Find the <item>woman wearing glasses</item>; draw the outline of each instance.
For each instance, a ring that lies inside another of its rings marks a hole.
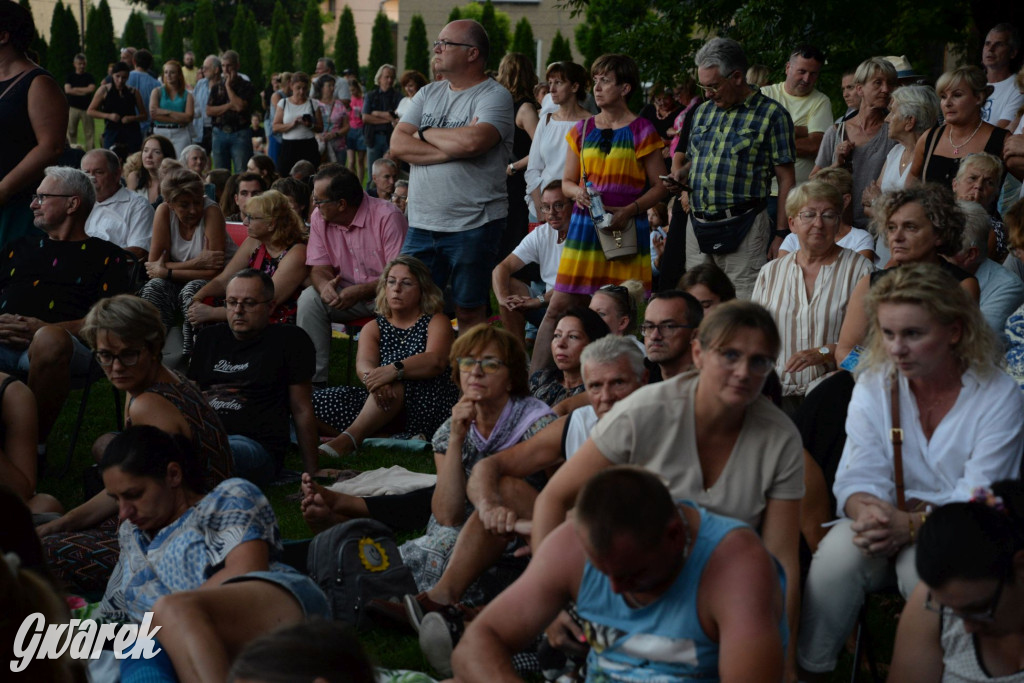
[[[201,464],[206,484],[210,488],[234,474],[228,438],[217,415],[194,384],[162,364],[165,329],[159,312],[151,303],[132,295],[119,295],[98,301],[84,319],[80,335],[94,351],[94,356],[115,388],[126,393],[125,426],[149,425],[187,438]],[[38,528],[48,554],[48,563],[74,591],[101,591],[116,562],[116,522],[117,504],[103,491],[58,519]],[[93,447],[93,455],[99,460],[114,434],[99,437]],[[83,563],[80,548],[87,548],[88,565]],[[72,535],[60,533],[85,530]]]
[[[783,409],[792,416],[803,399],[809,384],[835,368],[835,347],[852,292],[858,282],[872,271],[871,261],[835,242],[843,208],[843,198],[838,189],[823,181],[811,181],[795,187],[787,197],[786,208],[790,229],[800,243],[796,251],[768,263],[760,271],[753,291],[752,300],[766,307],[773,315],[779,327],[782,343],[777,362],[783,386]]]
[[[274,189],[249,199],[242,217],[247,230],[247,236],[223,271],[196,292],[186,313],[184,326],[190,330],[182,336],[191,340],[193,335],[191,330],[197,326],[227,321],[227,310],[219,304],[225,295],[228,281],[241,270],[251,268],[264,272],[274,280],[274,297],[270,323],[295,324],[298,297],[309,270],[305,263],[306,249],[305,224],[293,209],[287,197]]]
[[[846,421],[847,438],[833,488],[841,518],[820,543],[811,564],[806,585],[799,648],[802,681],[824,680],[853,626],[866,592],[895,584],[906,598],[918,583],[914,541],[921,528],[921,514],[934,505],[967,500],[974,488],[1019,475],[1024,436],[1024,399],[1015,382],[992,363],[997,354],[994,337],[974,301],[952,277],[933,264],[919,263],[890,270],[873,286],[866,301],[870,330],[868,350],[857,369],[862,371],[854,389]],[[898,451],[890,439],[892,429],[900,429],[901,442]]]
[[[386,265],[377,283],[376,308],[378,316],[364,327],[360,335],[355,367],[363,387],[334,387],[314,392],[313,406],[322,433],[336,438],[321,446],[321,451],[335,457],[355,452],[364,439],[381,433],[427,439],[449,415],[459,393],[449,375],[448,359],[454,335],[449,320],[443,313],[443,296],[423,263],[411,256],[400,255]]]
[[[968,682],[999,681],[1008,683],[1024,681],[1024,621],[1024,513],[1024,485],[1019,481],[1003,481],[976,492],[969,503],[951,503],[935,510],[921,529],[918,542],[917,567],[921,580],[901,614],[889,680],[909,683]]]

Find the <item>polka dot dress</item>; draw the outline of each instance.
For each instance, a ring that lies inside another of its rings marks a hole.
[[[390,427],[403,430],[395,438],[410,438],[416,435],[425,435],[429,438],[451,413],[451,409],[458,400],[458,391],[447,369],[439,375],[425,380],[404,380],[405,397],[402,411]],[[344,386],[324,389],[313,393],[313,405],[316,417],[340,431],[346,429],[356,418],[369,396],[369,392],[362,386]],[[432,316],[425,314],[409,329],[396,328],[382,316],[375,318],[380,330],[380,367],[426,352],[429,323]]]

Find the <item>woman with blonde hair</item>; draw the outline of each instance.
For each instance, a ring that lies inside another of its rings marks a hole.
[[[866,356],[862,359],[846,422],[847,438],[833,488],[841,521],[829,531],[816,550],[807,580],[799,645],[800,680],[819,681],[834,668],[837,656],[853,626],[866,592],[895,584],[906,598],[919,582],[914,563],[914,543],[929,507],[969,499],[973,488],[1018,475],[1024,441],[1024,400],[1014,381],[993,363],[997,355],[995,338],[970,295],[934,263],[912,263],[889,271],[875,283],[865,301],[870,330]],[[894,444],[889,431],[901,429],[902,439]]]
[[[408,255],[400,255],[386,265],[377,283],[376,307],[378,316],[361,331],[356,360],[356,370],[364,387],[335,387],[315,392],[313,399],[314,410],[322,431],[336,438],[320,447],[327,454],[337,456],[356,451],[363,440],[381,432],[429,437],[445,419],[458,399],[458,391],[448,374],[448,357],[454,337],[450,322],[443,312],[443,297],[423,262]]]
[[[842,197],[842,205],[839,211],[839,223],[836,230],[835,240],[837,245],[858,253],[873,263],[875,258],[874,239],[869,231],[852,226],[852,194],[853,180],[850,172],[842,168],[830,167],[820,170],[813,180],[823,182],[837,189]],[[778,259],[801,248],[796,234],[791,232],[782,243],[778,255]]]
[[[214,305],[225,296],[228,281],[243,269],[252,268],[268,274],[274,280],[274,295],[270,323],[295,324],[298,298],[310,269],[306,264],[306,241],[305,224],[292,208],[288,198],[278,191],[270,190],[249,199],[242,217],[248,235],[221,273],[195,292],[185,317],[185,324],[193,327],[227,320],[227,310],[221,305]]]
[[[191,143],[190,127],[194,117],[194,96],[186,89],[181,64],[175,60],[166,61],[163,67],[163,85],[153,90],[150,96],[149,109],[155,131],[169,139],[174,146],[175,156],[179,156]]]

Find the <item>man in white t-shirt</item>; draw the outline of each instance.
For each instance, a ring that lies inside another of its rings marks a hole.
[[[552,181],[543,189],[540,209],[541,215],[547,217],[547,222],[535,228],[520,243],[492,272],[492,286],[499,305],[503,327],[523,340],[527,320],[538,326],[543,317],[553,289],[564,242],[568,230],[572,203],[564,196],[560,179]],[[544,294],[534,296],[526,283],[511,276],[533,262],[539,265],[540,275],[545,287]]]
[[[763,87],[760,92],[780,103],[789,113],[793,121],[797,159],[795,163],[796,184],[803,183],[809,179],[824,133],[833,123],[831,104],[828,96],[814,88],[825,60],[821,51],[811,46],[800,46],[792,53],[785,69],[786,79],[782,82]],[[773,254],[777,249],[788,232],[785,222],[774,230],[777,238],[773,244]],[[778,197],[778,180],[772,179],[772,198]],[[777,201],[769,201],[769,214],[773,214]],[[772,216],[773,228],[777,217]]]
[[[97,149],[85,154],[80,163],[81,170],[89,176],[96,190],[96,202],[85,223],[85,234],[106,240],[132,253],[142,262],[147,261],[151,241],[154,210],[149,201],[137,193],[129,191],[121,185],[122,169],[119,157],[109,150]]]
[[[1024,96],[1016,82],[1016,74],[1012,66],[1020,50],[1020,34],[1015,27],[1007,23],[1002,23],[993,27],[988,33],[985,40],[982,59],[989,85],[993,86],[994,90],[982,107],[982,120],[998,127],[1008,128],[1016,116],[1017,111],[1024,102]]]

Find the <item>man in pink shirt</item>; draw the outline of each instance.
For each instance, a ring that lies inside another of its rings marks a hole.
[[[312,339],[316,352],[316,369],[313,379],[314,385],[325,385],[327,381],[332,322],[346,322],[373,316],[377,281],[386,264],[400,253],[408,226],[406,217],[391,202],[367,196],[353,172],[338,164],[327,164],[314,177],[313,203],[316,207],[310,220],[310,235],[307,251],[307,265],[311,266],[311,285],[301,295],[298,302],[297,323]]]

